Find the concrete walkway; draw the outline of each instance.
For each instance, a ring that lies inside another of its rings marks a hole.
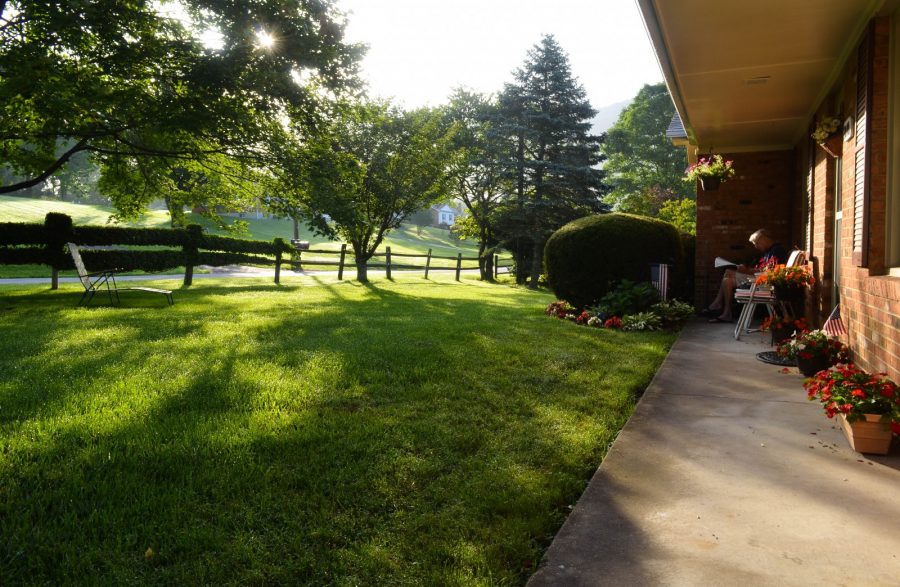
[[[738,342],[732,339],[732,325],[711,325],[698,321],[686,327],[547,553],[528,586],[610,585],[722,586],[900,585],[900,449],[896,437],[891,456],[869,458],[851,451],[837,423],[826,418],[818,403],[808,402],[796,369],[788,375],[755,359],[755,352],[771,350],[759,333]]]

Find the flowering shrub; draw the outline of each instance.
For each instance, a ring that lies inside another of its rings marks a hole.
[[[824,356],[828,357],[830,364],[845,363],[849,362],[849,352],[847,347],[838,340],[832,339],[822,330],[805,330],[795,332],[792,338],[781,344],[778,348],[779,355],[794,359],[800,358],[807,359]]]
[[[836,117],[825,117],[818,122],[811,136],[817,143],[823,143],[831,136],[838,131],[841,126],[840,120]]]
[[[563,320],[568,313],[574,310],[566,301],[557,301],[549,304],[545,311],[547,315],[555,316]]]
[[[602,325],[606,328],[615,329],[619,329],[623,327],[623,320],[616,316],[611,316],[613,317],[607,319]]]
[[[582,311],[575,319],[576,323],[580,325],[587,325],[587,324],[592,316],[586,311]]]
[[[882,419],[889,421],[895,434],[900,434],[900,392],[897,385],[882,373],[872,375],[851,364],[839,364],[833,369],[821,371],[815,376],[805,380],[804,385],[810,401],[818,399],[822,404],[829,419],[840,413],[844,414],[849,422],[863,419],[866,414],[882,415]]]
[[[723,182],[735,176],[735,171],[733,168],[733,161],[726,161],[719,153],[708,158],[700,158],[697,163],[691,165],[686,169],[684,181],[693,182],[705,177],[718,178]]]
[[[603,320],[601,320],[598,316],[594,316],[588,319],[587,325],[591,327],[595,327],[602,328],[603,326]]]
[[[805,317],[795,318],[787,316],[782,317],[776,316],[774,317],[770,316],[764,319],[760,327],[760,331],[777,330],[787,328],[791,328],[795,331],[804,331],[809,330]]]

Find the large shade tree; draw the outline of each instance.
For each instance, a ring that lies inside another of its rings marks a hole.
[[[453,93],[445,110],[446,120],[456,127],[452,143],[453,151],[448,164],[449,188],[454,198],[462,202],[469,213],[466,218],[458,220],[454,228],[461,238],[476,238],[479,243],[479,268],[482,280],[491,280],[493,276],[493,252],[499,241],[496,228],[497,214],[508,194],[509,182],[504,180],[503,154],[507,144],[496,129],[497,103],[488,97],[459,88]]]
[[[630,105],[623,110],[614,126],[608,132],[602,149],[607,158],[603,168],[608,174],[608,181],[613,189],[605,200],[619,211],[651,216],[657,216],[665,201],[693,198],[693,189],[683,181],[684,170],[687,165],[685,149],[671,145],[665,134],[675,111],[671,98],[664,83],[643,86]]]
[[[507,173],[515,187],[515,201],[508,206],[505,223],[507,235],[511,240],[528,241],[530,248],[530,287],[536,287],[542,270],[543,247],[548,237],[558,228],[575,218],[606,209],[601,199],[605,192],[602,171],[598,168],[601,158],[599,151],[601,138],[590,134],[591,120],[595,113],[587,99],[585,91],[572,74],[568,58],[552,35],[548,35],[530,50],[523,66],[514,72],[514,81],[506,85],[500,96],[500,120],[509,141],[506,163]],[[517,257],[517,269],[520,279],[525,271],[523,263],[526,257],[520,247],[512,245]]]
[[[284,140],[285,120],[294,120],[294,131],[303,134],[320,123],[321,104],[329,96],[354,87],[359,48],[342,41],[344,20],[331,0],[260,0],[252,3],[223,0],[182,0],[179,4],[136,0],[52,1],[12,0],[0,2],[0,162],[15,172],[15,180],[0,184],[0,193],[10,193],[42,183],[79,153],[88,153],[103,171],[102,184],[121,211],[132,214],[151,199],[164,195],[188,199],[228,182],[228,194],[242,194],[234,185],[251,185],[256,171],[272,163],[271,146]],[[204,45],[203,36],[218,34],[218,46]]]
[[[314,139],[298,144],[294,155],[281,170],[277,185],[283,205],[299,207],[312,227],[319,233],[349,242],[354,251],[358,281],[367,282],[367,265],[388,232],[398,227],[406,217],[447,196],[447,179],[446,166],[452,133],[446,126],[441,112],[429,109],[403,111],[383,103],[361,103],[350,108],[334,121],[330,129]]]

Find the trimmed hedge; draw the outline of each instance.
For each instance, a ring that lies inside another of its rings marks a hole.
[[[25,245],[43,245],[46,241],[46,236],[44,224],[10,223],[0,223],[0,246]]]
[[[81,246],[172,247],[166,250],[127,249],[95,250],[82,249],[81,254],[89,271],[108,269],[158,271],[185,266],[187,283],[193,266],[201,264],[212,265],[247,264],[274,265],[280,262],[285,253],[293,250],[283,239],[277,238],[270,242],[248,240],[204,234],[201,225],[190,225],[184,229],[150,229],[113,226],[73,226],[71,218],[64,214],[48,213],[43,224],[0,223],[0,264],[45,264],[58,270],[75,268],[65,243],[74,242]]]
[[[627,214],[613,213],[580,218],[562,227],[548,239],[545,249],[545,265],[549,284],[559,299],[565,300],[579,308],[595,303],[608,292],[616,280],[629,279],[638,282],[649,280],[651,263],[670,263],[681,269],[684,265],[684,254],[680,234],[672,224],[651,218]]]

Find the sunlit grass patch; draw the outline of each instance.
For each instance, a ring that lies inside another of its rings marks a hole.
[[[13,583],[121,583],[458,584],[520,584],[525,580],[633,408],[635,395],[648,383],[672,341],[671,335],[587,329],[543,316],[550,295],[507,286],[407,276],[368,285],[325,278],[288,278],[281,287],[264,280],[207,280],[177,292],[171,308],[154,297],[124,296],[120,307],[77,308],[77,283],[57,290],[0,287],[0,552],[0,577]]]

